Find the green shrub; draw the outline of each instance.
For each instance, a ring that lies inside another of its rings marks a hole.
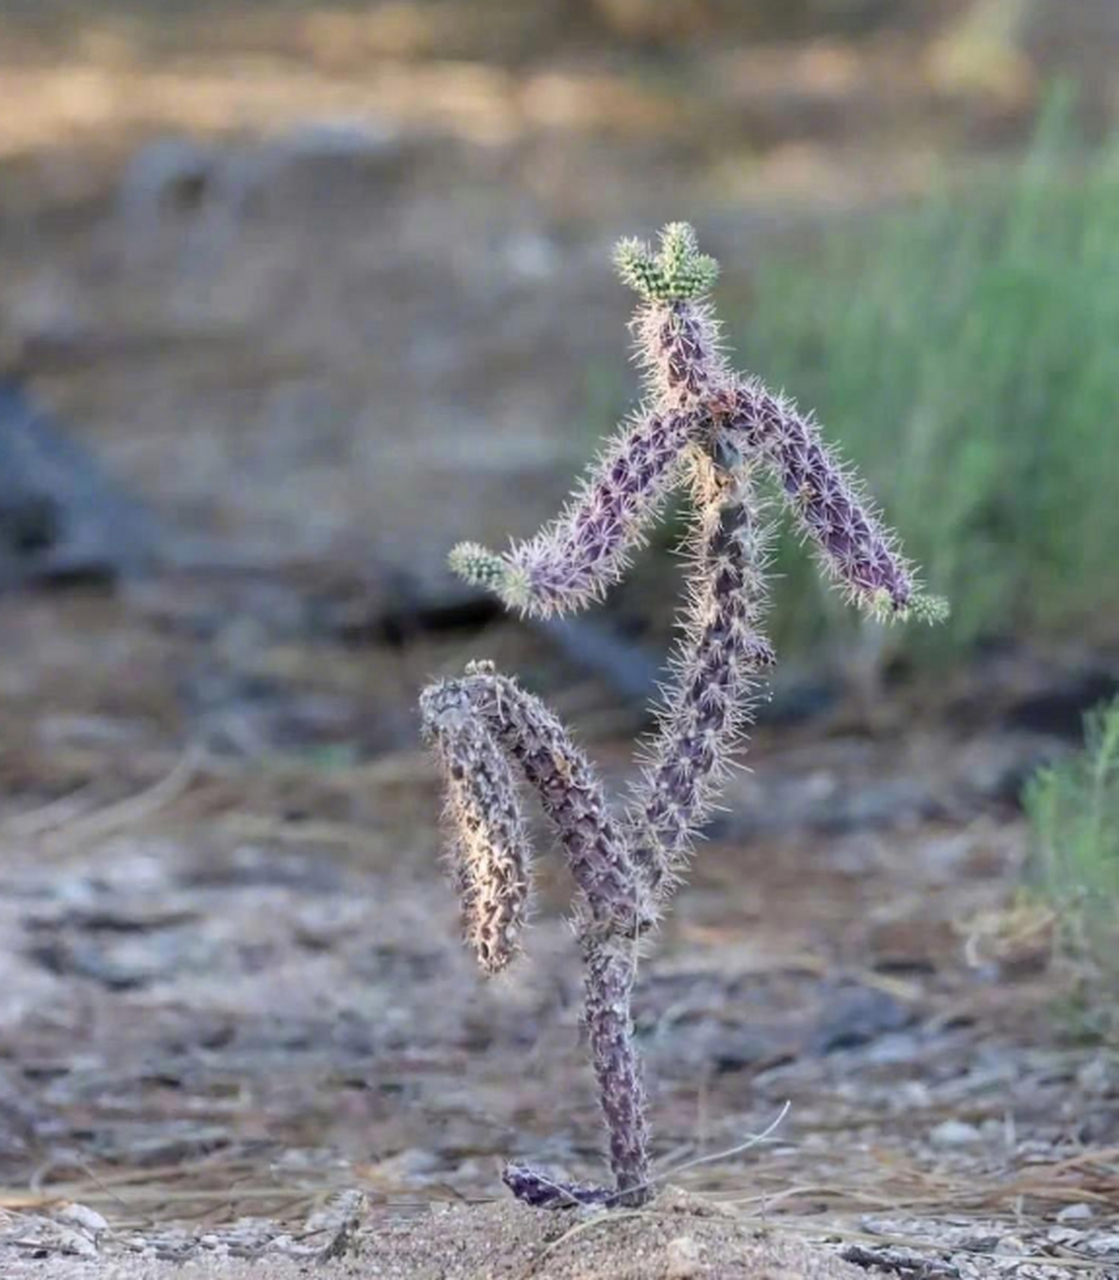
[[[1043,893],[1055,904],[1076,948],[1100,961],[1111,971],[1119,970],[1119,698],[1093,711],[1086,719],[1086,749],[1061,763],[1039,771],[1026,788],[1025,803],[1032,830],[1034,850],[1033,871]]]
[[[765,380],[795,388],[803,403],[817,406],[828,437],[841,440],[892,519],[905,525],[907,553],[926,567],[929,589],[950,599],[953,613],[947,628],[907,632],[900,643],[960,647],[980,637],[1025,632],[1046,636],[1113,627],[1119,619],[1119,577],[1113,568],[1119,539],[1119,138],[1090,159],[1069,159],[1067,116],[1059,105],[1047,115],[1029,157],[1016,171],[938,194],[919,208],[887,215],[828,237],[819,254],[779,255],[761,266],[752,292],[749,321],[733,342]],[[785,554],[776,568],[790,579],[781,589],[785,612],[776,619],[779,638],[810,645],[833,609],[802,556]]]

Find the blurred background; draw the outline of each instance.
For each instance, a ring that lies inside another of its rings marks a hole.
[[[595,1158],[595,1110],[575,1039],[577,972],[563,929],[564,875],[545,867],[534,955],[513,987],[482,988],[456,946],[453,901],[438,877],[435,780],[417,745],[414,698],[429,677],[489,656],[552,701],[620,783],[671,637],[679,571],[672,520],[604,610],[559,628],[509,621],[445,572],[448,546],[532,534],[637,394],[626,326],[631,300],[608,266],[613,241],[685,217],[724,266],[717,302],[737,364],[792,392],[857,465],[953,616],[942,628],[876,631],[849,617],[790,536],[775,563],[771,628],[782,658],[752,749],[646,975],[638,1023],[653,1066],[661,1153],[704,1150],[794,1100],[795,1141],[746,1175],[710,1166],[706,1186],[783,1194],[811,1156],[813,1187],[787,1195],[782,1212],[833,1216],[904,1201],[934,1165],[944,1176],[934,1214],[1035,1212],[1038,1241],[1060,1220],[1085,1258],[1119,1181],[1113,1155],[1048,1180],[1035,1170],[1117,1142],[1113,947],[1119,876],[1119,593],[1119,7],[1110,0],[342,0],[5,0],[0,9],[0,849],[0,940],[11,975],[0,998],[0,1178],[16,1189],[38,1168],[39,1207],[64,1194],[122,1215],[97,1187],[117,1175],[136,1222],[231,1219],[357,1181],[386,1204],[492,1191],[496,1159],[518,1145],[578,1168]],[[237,1178],[269,1191],[248,1207],[228,1191]]]

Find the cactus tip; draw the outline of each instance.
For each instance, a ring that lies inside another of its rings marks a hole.
[[[694,229],[686,222],[673,222],[664,227],[659,238],[659,251],[655,255],[646,242],[630,238],[619,241],[614,253],[614,261],[621,279],[647,301],[664,303],[698,299],[711,291],[718,274],[718,263],[713,257],[700,253]]]
[[[455,546],[448,555],[448,564],[452,572],[469,584],[498,590],[505,578],[508,566],[503,558],[477,543],[464,542]]]

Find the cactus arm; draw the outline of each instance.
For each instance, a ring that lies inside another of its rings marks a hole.
[[[609,444],[585,482],[558,518],[534,537],[501,556],[473,543],[460,544],[450,555],[451,568],[469,582],[495,591],[507,606],[527,615],[544,616],[581,610],[596,602],[623,575],[633,551],[642,546],[646,529],[676,477],[678,466],[688,446],[710,435],[710,420],[702,401],[729,377],[719,351],[718,329],[709,308],[700,301],[709,291],[718,273],[715,260],[699,253],[693,229],[677,222],[663,229],[658,253],[636,240],[622,241],[614,255],[618,273],[643,299],[633,323],[637,355],[654,396],[654,407],[642,410]]]
[[[484,720],[509,756],[515,759],[537,795],[566,853],[581,896],[576,912],[581,935],[610,936],[614,931],[630,938],[647,923],[647,908],[629,850],[609,808],[603,789],[586,755],[577,747],[556,716],[537,698],[521,688],[515,681],[486,667],[479,671],[476,667],[459,683],[477,714]]]
[[[636,416],[605,449],[582,486],[558,517],[535,536],[500,556],[475,544],[460,544],[450,555],[451,568],[469,582],[495,591],[508,607],[530,616],[548,616],[582,610],[602,598],[609,587],[621,579],[633,552],[643,545],[647,529],[676,478],[679,463],[687,446],[710,428],[709,418],[698,411],[659,412],[647,409]]]
[[[509,928],[522,920],[527,889],[509,863],[509,847],[524,848],[513,839],[521,824],[505,757],[515,760],[538,796],[567,854],[581,896],[574,918],[584,959],[585,1024],[607,1132],[616,1193],[551,1180],[531,1168],[511,1165],[505,1180],[517,1194],[531,1203],[553,1206],[617,1198],[636,1204],[647,1196],[648,1138],[640,1064],[633,1041],[630,1007],[635,965],[634,938],[648,922],[645,889],[589,762],[545,705],[487,664],[471,664],[464,677],[431,686],[420,699],[425,736],[432,742],[447,772],[457,843],[469,850],[457,878],[470,938],[483,969],[494,973],[510,960],[515,942]],[[523,853],[516,869],[524,869],[528,859]]]
[[[421,700],[422,719],[446,780],[446,817],[451,836],[449,861],[461,904],[464,935],[482,969],[491,975],[501,971],[513,960],[527,909],[530,887],[531,853],[510,768],[487,723],[475,715],[462,689],[452,681],[430,686]]]
[[[815,547],[824,570],[852,602],[876,617],[905,616],[912,610],[935,617],[940,609],[939,603],[919,596],[911,567],[898,550],[896,540],[861,496],[860,488],[849,471],[823,441],[815,421],[799,412],[793,401],[770,392],[755,378],[742,382],[733,394],[733,408],[723,421],[722,430],[735,445],[764,459],[774,474],[786,504],[803,534]]]

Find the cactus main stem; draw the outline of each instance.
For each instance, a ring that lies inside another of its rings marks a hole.
[[[627,828],[636,859],[655,901],[663,901],[674,887],[693,836],[709,811],[714,789],[725,774],[751,716],[753,693],[762,671],[774,661],[771,648],[756,626],[765,600],[763,571],[768,531],[762,526],[749,468],[735,468],[723,449],[694,458],[693,492],[696,505],[690,597],[683,619],[683,639],[673,664],[676,679],[665,706],[659,710],[659,730],[648,752],[649,760],[630,806]]]
[[[611,1201],[633,1207],[649,1199],[649,1135],[645,1112],[645,1090],[633,1039],[631,996],[636,973],[636,948],[624,939],[613,938],[607,941],[588,940],[582,948],[585,972],[585,1023],[608,1136],[611,1167],[617,1191]]]
[[[606,940],[584,937],[581,948],[584,965],[584,1021],[608,1139],[610,1164],[615,1184],[614,1190],[554,1179],[530,1166],[510,1164],[503,1174],[504,1181],[518,1198],[538,1208],[565,1208],[583,1203],[637,1207],[651,1199],[649,1144],[645,1094],[640,1063],[633,1040],[631,997],[636,971],[636,954],[633,943],[616,937]]]

